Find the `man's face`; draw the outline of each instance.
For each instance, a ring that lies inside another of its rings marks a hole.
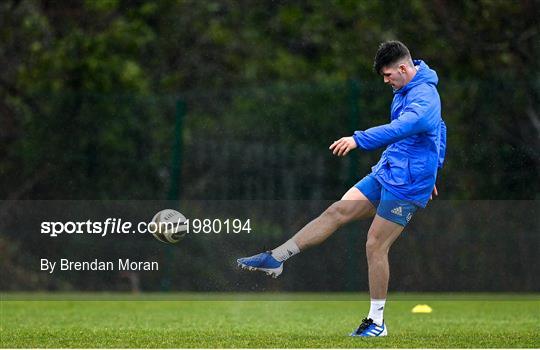
[[[387,67],[386,66],[381,69],[381,74],[384,80],[384,83],[390,85],[395,91],[406,85],[406,74],[405,76],[406,69],[403,64]]]

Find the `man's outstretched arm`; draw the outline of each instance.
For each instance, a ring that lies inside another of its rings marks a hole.
[[[427,131],[433,128],[439,120],[432,112],[439,100],[430,95],[428,91],[418,94],[404,110],[401,115],[390,123],[368,129],[364,131],[356,131],[353,136],[354,141],[359,148],[366,150],[372,150],[389,145],[407,137],[415,134]]]

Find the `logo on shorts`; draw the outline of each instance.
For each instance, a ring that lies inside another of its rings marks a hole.
[[[411,220],[413,214],[409,212],[407,215],[406,219],[407,223]]]
[[[396,214],[394,215],[402,216],[402,207],[400,206],[398,207],[397,207],[391,210],[391,213]]]

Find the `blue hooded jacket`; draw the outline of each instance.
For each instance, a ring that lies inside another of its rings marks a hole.
[[[364,131],[356,131],[353,136],[358,148],[365,150],[372,150],[382,147],[387,146],[381,157],[380,161],[372,168],[372,173],[382,185],[386,189],[399,198],[412,202],[417,205],[423,207],[427,205],[435,184],[438,169],[442,167],[444,161],[446,148],[446,127],[441,117],[441,103],[436,87],[438,80],[436,72],[428,67],[422,60],[415,60],[414,64],[418,67],[418,71],[412,80],[400,89],[394,91],[394,96],[391,108],[391,123],[371,128]]]

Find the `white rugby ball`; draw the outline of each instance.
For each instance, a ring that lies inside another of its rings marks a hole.
[[[186,217],[178,211],[170,209],[166,209],[157,213],[153,218],[151,223],[149,224],[148,229],[156,239],[166,243],[177,243],[184,238],[187,232]]]

